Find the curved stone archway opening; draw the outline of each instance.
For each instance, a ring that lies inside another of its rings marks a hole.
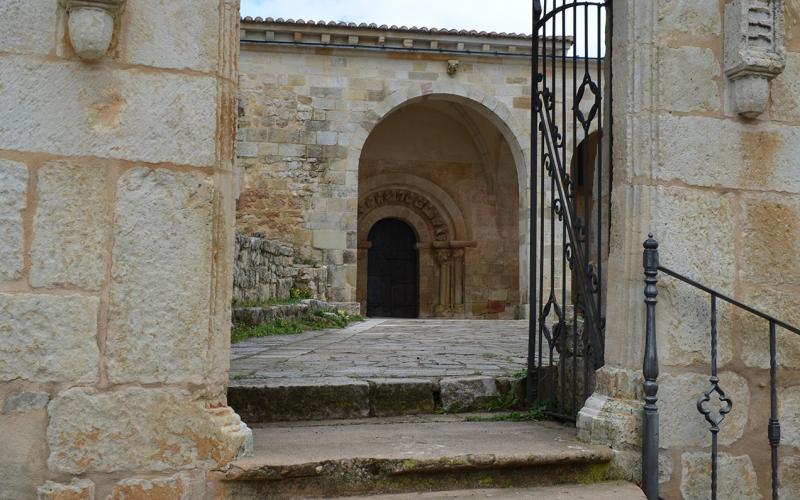
[[[510,319],[519,316],[523,297],[520,252],[520,207],[524,201],[518,178],[518,159],[500,127],[487,116],[488,109],[479,110],[480,104],[461,97],[432,95],[414,99],[393,109],[370,132],[362,148],[359,164],[358,243],[358,275],[356,293],[363,311],[372,311],[369,289],[380,286],[370,269],[371,228],[380,220],[390,218],[405,221],[417,235],[419,317]]]

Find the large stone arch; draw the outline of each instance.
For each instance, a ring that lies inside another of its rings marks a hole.
[[[347,171],[358,173],[362,151],[370,135],[376,126],[400,108],[427,99],[433,99],[453,102],[470,108],[485,118],[500,132],[507,144],[512,156],[516,172],[518,192],[519,249],[518,254],[519,283],[519,298],[522,306],[527,301],[528,293],[529,260],[528,247],[529,242],[528,229],[530,225],[529,195],[531,158],[529,145],[530,135],[529,127],[521,123],[508,106],[496,98],[487,94],[477,86],[453,81],[439,81],[412,85],[394,90],[383,99],[372,104],[348,139]],[[471,239],[464,231],[464,236],[458,236],[466,241]],[[441,200],[438,192],[434,198]],[[359,265],[363,260],[359,256]]]

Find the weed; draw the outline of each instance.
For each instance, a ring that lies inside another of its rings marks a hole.
[[[347,327],[350,323],[363,321],[362,317],[350,315],[343,311],[333,312],[313,309],[294,319],[287,319],[281,318],[254,326],[241,324],[235,324],[231,332],[231,343],[237,343],[250,338],[295,334],[312,330],[339,329]]]

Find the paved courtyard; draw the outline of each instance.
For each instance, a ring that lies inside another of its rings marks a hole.
[[[435,378],[483,375],[494,377],[511,376],[524,371],[527,361],[527,321],[519,321],[371,319],[342,330],[329,330],[254,339],[233,345],[231,351],[231,378],[235,380],[258,379],[369,378]]]

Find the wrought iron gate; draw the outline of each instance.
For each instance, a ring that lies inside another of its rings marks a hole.
[[[531,153],[532,160],[530,230],[530,297],[527,403],[546,404],[549,414],[572,421],[593,389],[593,372],[604,364],[604,339],[605,321],[604,272],[610,223],[611,168],[610,99],[610,53],[605,20],[610,23],[611,1],[534,0],[532,140]]]

